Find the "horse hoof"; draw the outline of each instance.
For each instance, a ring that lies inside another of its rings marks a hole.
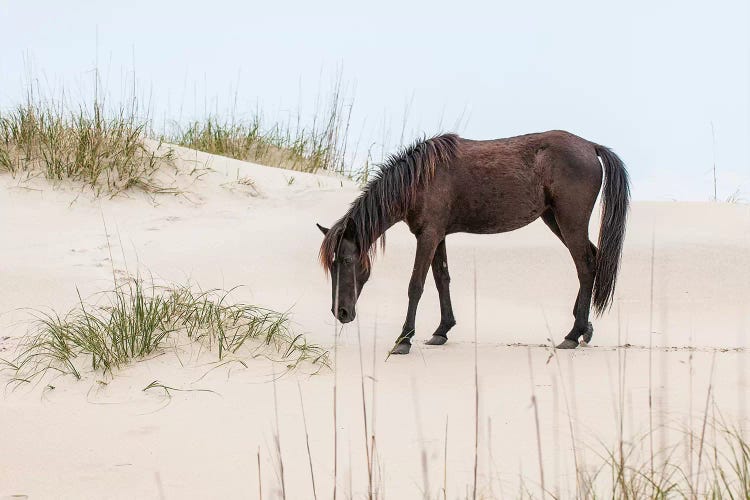
[[[593,336],[593,332],[594,332],[592,323],[588,322],[586,329],[582,336],[583,338],[583,343],[588,344],[590,343]]]
[[[578,346],[578,342],[568,339],[564,339],[558,346],[557,344],[557,349],[574,349]]]
[[[444,336],[440,335],[433,335],[429,340],[425,341],[426,346],[427,345],[442,345],[446,343],[448,339]]]
[[[399,343],[394,346],[390,353],[390,354],[399,355],[404,355],[409,353],[410,352],[411,344],[403,343]]]

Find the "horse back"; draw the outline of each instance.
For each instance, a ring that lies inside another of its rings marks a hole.
[[[482,233],[500,233],[520,228],[534,221],[560,197],[579,196],[591,201],[592,207],[601,184],[602,175],[594,144],[582,138],[563,131],[552,131],[503,139],[481,141],[461,139],[454,160],[436,171],[434,180],[422,190],[412,213],[407,216],[407,222],[414,232],[427,225],[433,225],[447,234],[457,232]]]

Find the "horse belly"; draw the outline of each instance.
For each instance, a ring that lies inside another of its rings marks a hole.
[[[476,175],[470,184],[474,186],[469,189],[457,189],[452,209],[451,223],[447,232],[462,232],[482,234],[491,234],[511,231],[527,225],[537,219],[546,210],[546,201],[542,182],[531,172],[526,172],[527,175],[509,175],[496,171],[488,175]]]

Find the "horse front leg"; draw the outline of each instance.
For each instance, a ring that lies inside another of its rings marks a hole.
[[[395,345],[391,351],[391,354],[408,354],[411,347],[411,339],[415,333],[415,320],[418,303],[422,295],[427,273],[429,269],[438,244],[443,238],[439,236],[433,231],[423,231],[417,237],[417,247],[414,265],[408,289],[408,308],[406,318],[401,333],[397,339]]]
[[[434,279],[438,290],[441,312],[441,322],[433,334],[432,338],[425,342],[428,345],[444,345],[447,341],[447,333],[456,323],[453,313],[449,289],[450,279],[448,268],[447,255],[445,239],[442,239],[437,247],[431,265]]]

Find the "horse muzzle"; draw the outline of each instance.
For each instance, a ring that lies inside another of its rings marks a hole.
[[[343,307],[339,307],[338,312],[333,315],[343,324],[349,323],[354,320],[356,316],[356,312],[347,308]]]

